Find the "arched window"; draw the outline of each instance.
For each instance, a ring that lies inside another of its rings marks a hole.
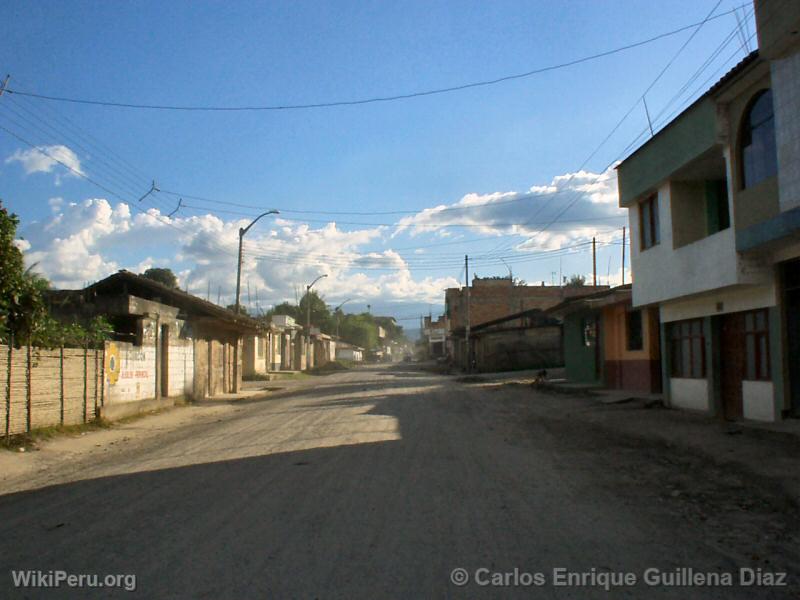
[[[741,140],[742,188],[747,188],[775,175],[777,171],[777,162],[772,93],[769,88],[758,93],[751,101],[742,121]]]

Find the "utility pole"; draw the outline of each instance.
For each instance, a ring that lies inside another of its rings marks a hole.
[[[596,258],[596,240],[593,236],[592,243],[592,251],[593,273],[593,286],[596,287],[597,285],[597,281]]]
[[[470,339],[470,299],[469,274],[468,255],[465,255],[465,274],[466,284],[465,288],[466,300],[466,323],[465,328],[466,350],[466,360],[467,364],[466,369],[467,373],[471,373],[471,362]]]
[[[207,296],[206,300],[209,301],[210,301],[210,293],[211,287],[210,278],[207,282]]]
[[[306,286],[307,315],[306,330],[306,367],[307,369],[311,368],[310,363],[311,358],[310,347],[311,339],[310,335],[311,321],[311,302],[310,291],[314,284],[321,279],[327,277],[327,273],[319,276],[310,284]]]
[[[218,286],[218,296],[217,305],[221,305],[221,286],[222,285]]]
[[[625,283],[625,259],[626,247],[625,249],[626,243],[626,227],[623,227],[622,242],[622,273],[621,277],[622,285],[626,284]]]
[[[259,215],[245,227],[239,229],[239,239],[237,269],[237,278],[235,302],[235,312],[237,319],[240,312],[240,302],[241,274],[243,255],[243,237],[258,220],[265,216],[272,214],[279,214],[278,210],[270,210]],[[234,347],[234,378],[233,392],[238,392],[239,368],[239,338],[238,335]]]

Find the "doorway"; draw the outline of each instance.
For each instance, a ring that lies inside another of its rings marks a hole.
[[[784,263],[782,268],[784,295],[787,353],[787,367],[789,383],[790,411],[793,416],[800,416],[800,260],[796,260]]]
[[[162,325],[161,328],[160,351],[161,355],[160,368],[160,393],[161,397],[169,397],[169,325]]]
[[[743,406],[742,387],[745,371],[744,317],[741,312],[723,315],[720,328],[720,389],[723,415],[726,420],[735,420],[743,417]]]

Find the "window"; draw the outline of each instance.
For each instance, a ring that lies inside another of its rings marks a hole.
[[[705,181],[706,212],[708,231],[708,235],[716,233],[730,227],[730,220],[728,204],[727,181],[724,179]]]
[[[657,195],[654,194],[640,203],[640,220],[641,242],[641,249],[645,250],[660,243],[659,222],[659,217]]]
[[[744,115],[741,131],[741,165],[742,187],[747,188],[753,186],[777,173],[777,159],[775,138],[772,93],[768,88],[756,95]]]
[[[632,310],[626,313],[627,346],[627,350],[631,351],[643,349],[643,335],[642,310]]]
[[[702,319],[686,320],[671,324],[670,344],[671,362],[671,373],[673,377],[686,378],[705,378],[705,344]]]
[[[766,309],[762,309],[745,313],[745,339],[746,361],[746,380],[770,380],[768,315]]]

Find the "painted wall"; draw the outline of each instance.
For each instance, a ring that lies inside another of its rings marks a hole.
[[[629,211],[631,232],[631,256],[634,275],[633,296],[633,306],[643,306],[733,285],[767,283],[772,272],[754,259],[748,259],[738,255],[735,249],[735,228],[729,228],[678,248],[673,248],[673,230],[670,199],[671,185],[667,183],[659,187],[658,196],[661,239],[659,245],[641,251],[638,212],[638,205]]]
[[[596,383],[600,381],[597,375],[596,349],[594,345],[587,347],[584,341],[583,319],[591,317],[599,321],[600,313],[596,311],[582,311],[565,316],[563,324],[563,340],[566,378],[570,381],[580,383]]]
[[[800,52],[796,52],[785,58],[773,61],[771,65],[776,136],[779,170],[778,174],[780,210],[783,211],[800,206]]]
[[[710,388],[708,379],[678,378],[670,378],[670,404],[673,408],[677,408],[698,411],[709,412],[711,408]]]
[[[772,381],[749,381],[745,380],[742,385],[743,399],[743,414],[744,418],[748,419],[771,422],[776,421],[776,415],[774,397],[774,387]]]
[[[156,397],[156,349],[154,345],[138,346],[124,342],[110,342],[106,344],[106,353],[114,352],[112,347],[116,347],[119,358],[119,374],[115,383],[110,383],[106,377],[106,404],[117,404],[152,399]]]
[[[675,321],[749,310],[773,306],[777,304],[777,285],[773,276],[768,285],[740,287],[732,289],[717,290],[695,297],[676,300],[664,303],[660,307],[660,320],[666,323]]]
[[[644,195],[654,191],[678,169],[710,149],[716,142],[716,109],[714,103],[709,97],[689,109],[623,162],[618,168],[618,179],[621,207],[631,206]]]
[[[602,312],[603,320],[602,329],[605,383],[608,387],[647,392],[660,392],[661,386],[660,350],[658,335],[658,321],[655,310],[647,308],[641,309],[642,313],[642,350],[628,350],[627,315],[631,307],[629,303],[620,303],[604,308]]]

